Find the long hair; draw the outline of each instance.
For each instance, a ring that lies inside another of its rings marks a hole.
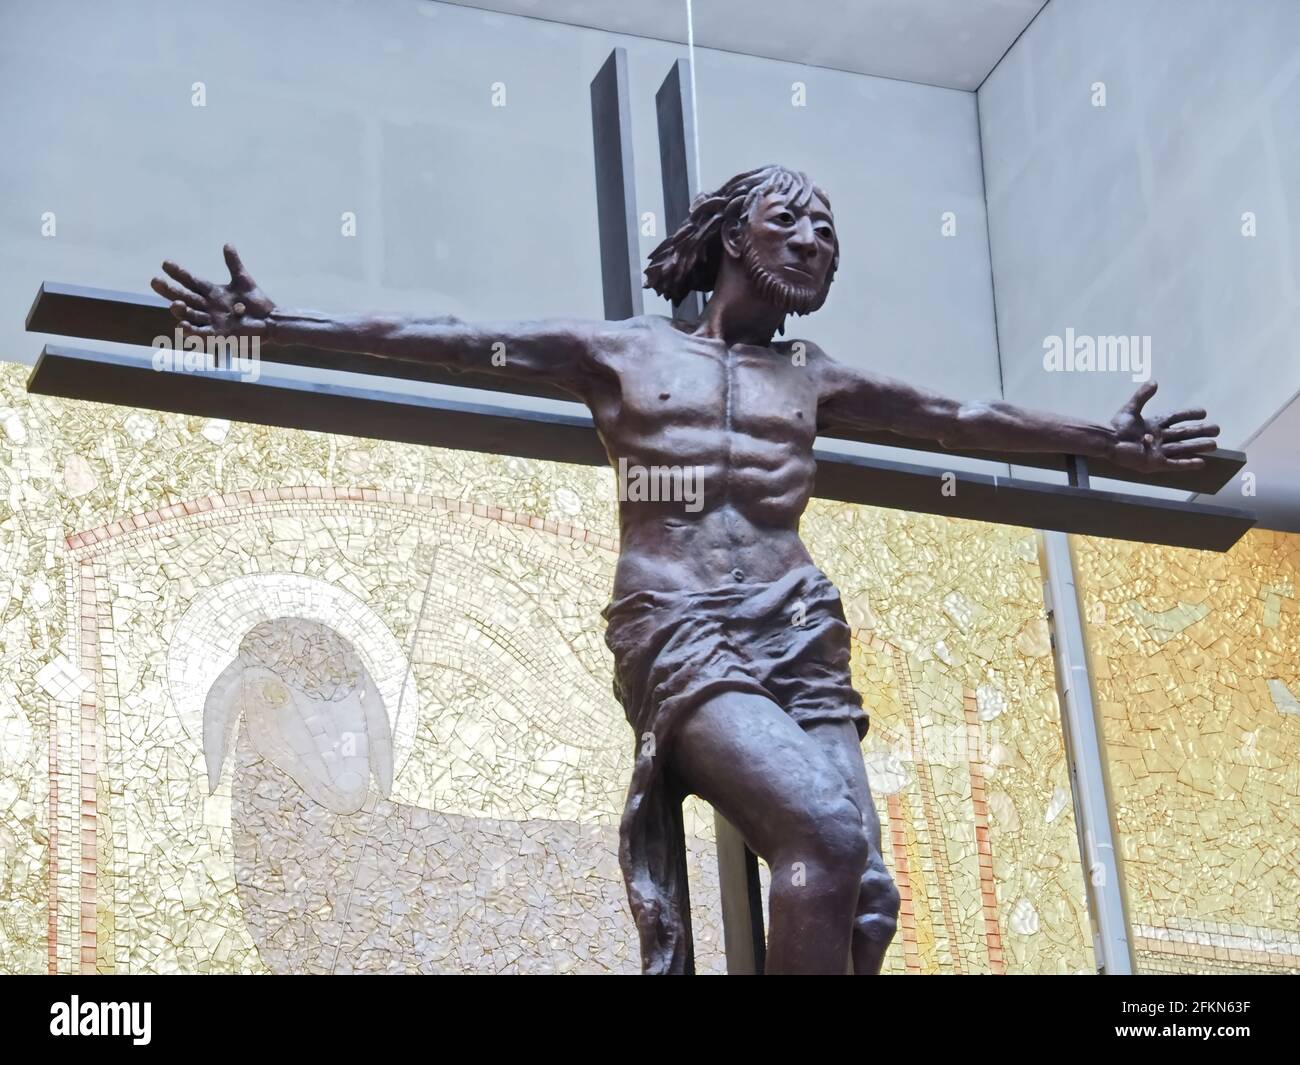
[[[724,253],[722,235],[726,227],[748,216],[757,200],[771,190],[779,194],[795,193],[794,205],[805,206],[815,194],[830,208],[829,197],[803,173],[776,165],[767,165],[735,176],[715,192],[698,196],[681,226],[651,252],[643,285],[676,304],[692,291],[708,292],[713,290]],[[833,279],[839,262],[839,242],[836,234],[834,252],[822,292],[823,297]]]

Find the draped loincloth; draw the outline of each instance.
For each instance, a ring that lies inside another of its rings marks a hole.
[[[674,845],[680,821],[680,794],[664,776],[673,737],[684,716],[711,697],[730,691],[755,693],[776,703],[801,727],[828,721],[850,721],[863,738],[869,722],[849,678],[850,635],[837,590],[815,566],[805,565],[774,582],[740,583],[694,592],[639,591],[610,603],[603,613],[607,621],[606,641],[615,658],[614,690],[635,733],[637,753],[620,829],[620,861],[641,942],[643,971],[649,974],[683,973],[692,957],[687,887]]]

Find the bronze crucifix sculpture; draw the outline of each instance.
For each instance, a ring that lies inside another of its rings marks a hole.
[[[558,385],[588,406],[619,480],[620,553],[605,637],[616,663],[615,689],[636,735],[637,754],[620,831],[620,857],[647,973],[681,972],[690,956],[686,886],[669,847],[671,804],[693,793],[719,809],[771,868],[768,973],[877,973],[895,930],[900,898],[881,856],[880,829],[860,749],[869,722],[849,675],[850,634],[836,590],[817,568],[799,537],[799,520],[814,487],[814,437],[837,426],[882,430],[955,448],[1061,453],[1102,459],[1143,472],[1197,468],[1220,430],[1198,409],[1149,418],[1142,411],[1157,385],[1146,381],[1107,425],[1027,410],[1004,402],[964,403],[836,363],[810,340],[777,341],[788,316],[811,313],[825,302],[838,263],[839,245],[829,198],[802,173],[770,165],[741,174],[693,203],[687,220],[650,257],[645,284],[675,303],[694,290],[711,294],[694,327],[653,314],[615,322],[564,320],[469,325],[454,318],[334,314],[282,309],[262,292],[228,244],[229,285],[207,283],[170,261],[153,283],[187,333],[208,337],[259,337],[263,345],[304,345],[504,374]]]

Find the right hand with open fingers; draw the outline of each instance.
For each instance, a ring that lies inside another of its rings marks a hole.
[[[267,332],[270,317],[275,305],[259,288],[248,272],[234,247],[228,243],[223,250],[231,276],[230,284],[219,285],[197,277],[170,259],[161,265],[166,277],[153,277],[151,284],[154,291],[171,301],[170,312],[187,334],[209,337],[264,336]]]

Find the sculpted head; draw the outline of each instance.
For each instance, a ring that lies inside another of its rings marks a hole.
[[[682,226],[651,253],[645,274],[646,286],[675,303],[692,291],[715,291],[722,271],[738,272],[761,299],[784,313],[807,314],[823,305],[838,265],[839,246],[828,196],[802,173],[777,166],[767,166],[735,176],[714,193],[698,196]]]

